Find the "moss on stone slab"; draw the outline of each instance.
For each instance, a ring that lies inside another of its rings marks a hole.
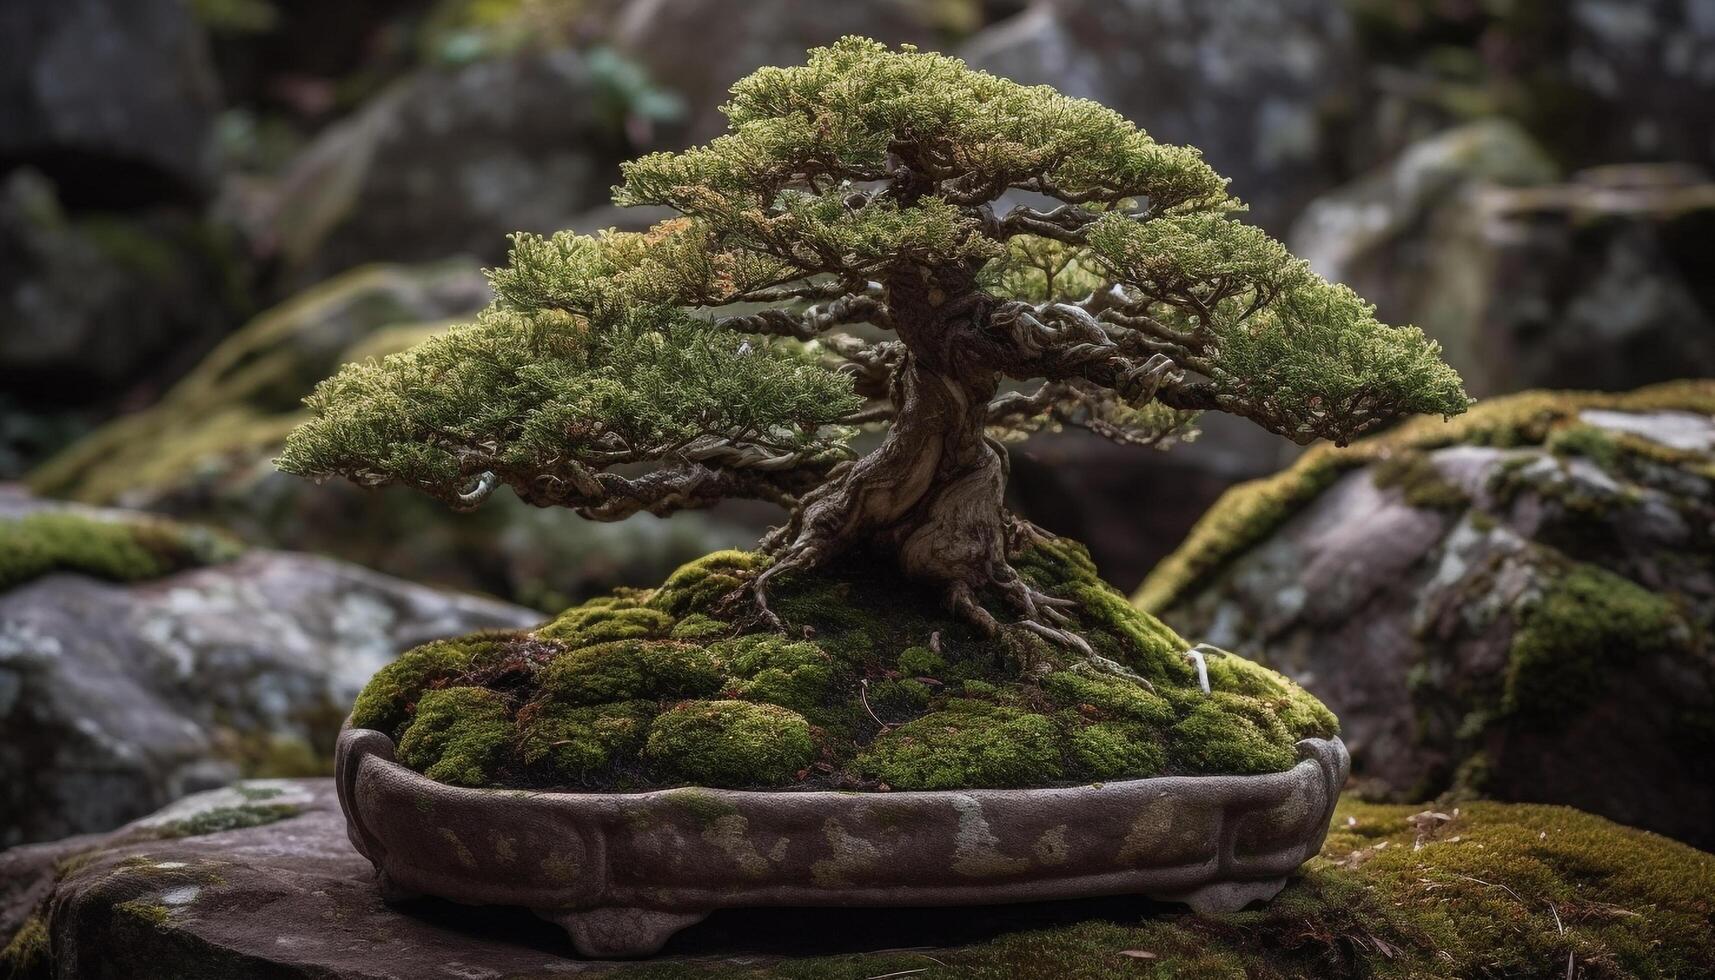
[[[643,789],[692,783],[733,788],[776,786],[864,790],[1034,786],[1178,773],[1263,772],[1292,767],[1300,738],[1333,735],[1338,725],[1326,709],[1285,677],[1229,655],[1207,654],[1211,694],[1203,693],[1185,641],[1102,582],[1081,546],[1062,541],[1032,547],[1016,559],[1022,574],[1045,593],[1076,600],[1075,625],[1101,657],[1094,661],[1014,628],[992,641],[954,619],[923,591],[901,581],[889,565],[856,555],[828,572],[781,576],[771,602],[788,627],[781,633],[757,627],[741,602],[728,601],[768,560],[753,554],[722,551],[682,568],[655,591],[623,591],[569,610],[534,632],[485,634],[422,646],[380,671],[359,698],[353,723],[387,732],[400,742],[400,761],[450,782],[523,788]],[[1175,726],[1225,745],[1181,753],[1173,747]],[[479,750],[446,762],[452,743],[469,738]]]
[[[1263,540],[1349,470],[1404,457],[1383,480],[1397,479],[1410,496],[1415,490],[1423,507],[1450,508],[1458,501],[1449,487],[1412,479],[1426,474],[1409,462],[1411,454],[1457,445],[1508,447],[1539,446],[1558,438],[1562,453],[1590,447],[1589,437],[1557,435],[1564,430],[1583,427],[1578,413],[1592,409],[1638,412],[1677,410],[1715,415],[1715,381],[1703,379],[1663,383],[1624,393],[1565,391],[1534,391],[1486,400],[1456,418],[1419,417],[1345,448],[1317,445],[1281,473],[1235,486],[1222,495],[1191,530],[1183,544],[1153,569],[1133,598],[1138,607],[1158,614],[1206,581],[1229,562]]]
[[[398,742],[398,760],[439,781],[460,786],[488,786],[513,737],[512,717],[504,698],[494,691],[472,687],[452,687],[426,692],[419,701],[415,715]]]
[[[794,711],[775,705],[732,700],[682,702],[659,715],[651,724],[644,753],[657,772],[687,783],[712,786],[743,785],[776,785],[786,783],[815,759],[816,747],[808,721]]]
[[[243,551],[237,540],[213,530],[156,518],[107,519],[73,510],[43,510],[18,518],[0,520],[0,592],[48,574],[70,572],[122,583],[157,578],[186,569],[231,560]]]
[[[303,810],[298,804],[247,802],[239,805],[214,808],[183,819],[160,825],[153,830],[153,836],[163,839],[172,839],[203,836],[259,826],[298,816]]]

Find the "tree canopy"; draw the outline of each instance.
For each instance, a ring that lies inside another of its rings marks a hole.
[[[667,206],[683,215],[639,233],[515,235],[507,265],[490,273],[496,300],[478,321],[379,362],[348,366],[309,397],[313,418],[292,434],[279,465],[295,473],[414,485],[459,506],[473,503],[503,482],[531,502],[567,504],[600,519],[706,505],[731,495],[771,499],[799,509],[776,543],[785,555],[825,555],[828,537],[928,521],[935,488],[996,465],[984,442],[1069,424],[1126,443],[1163,446],[1187,431],[1202,410],[1231,411],[1295,441],[1349,440],[1403,413],[1459,414],[1469,403],[1458,377],[1419,329],[1384,325],[1350,289],[1325,281],[1263,232],[1238,220],[1242,207],[1194,148],[1162,144],[1103,105],[971,70],[957,59],[849,36],[794,67],[760,69],[732,87],[729,133],[690,151],[651,154],[624,165],[618,204]],[[888,443],[873,457],[844,466],[854,426],[892,424]]]

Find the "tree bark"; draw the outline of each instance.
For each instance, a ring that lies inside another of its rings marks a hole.
[[[885,282],[898,336],[908,350],[897,372],[890,396],[896,414],[882,445],[805,496],[789,523],[765,544],[777,560],[752,583],[753,598],[765,618],[778,623],[767,609],[766,586],[776,574],[817,567],[857,546],[892,556],[904,576],[939,587],[952,610],[990,634],[1001,625],[979,600],[986,588],[997,590],[1026,617],[1020,624],[1044,636],[1083,648],[1082,640],[1051,625],[1065,622],[1057,609],[1068,604],[1025,587],[1007,560],[1016,521],[1004,509],[1004,495],[1008,466],[1004,450],[985,435],[987,406],[998,390],[1000,375],[984,362],[984,324],[993,304],[965,270],[935,272],[911,266]]]

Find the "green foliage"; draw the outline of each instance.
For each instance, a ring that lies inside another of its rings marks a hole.
[[[740,701],[686,701],[659,715],[651,725],[644,755],[658,771],[672,778],[700,785],[721,786],[776,785],[787,782],[812,761],[817,750],[809,724],[797,713],[778,706]]]
[[[1209,377],[1217,404],[1303,443],[1319,436],[1343,444],[1380,422],[1406,412],[1456,416],[1470,405],[1457,372],[1440,360],[1440,346],[1414,327],[1392,327],[1375,320],[1373,307],[1346,287],[1323,280],[1262,231],[1217,213],[1170,215],[1139,223],[1119,213],[1108,213],[1092,228],[1088,244],[1114,277],[1158,304],[1150,311],[1172,331],[1186,335],[1201,353],[1185,362]]]
[[[368,486],[394,482],[413,486],[455,505],[475,475],[492,470],[526,494],[536,481],[554,477],[575,484],[586,470],[663,457],[704,436],[766,443],[777,451],[813,454],[837,450],[844,433],[820,431],[856,406],[848,381],[779,346],[748,343],[679,312],[653,307],[630,307],[604,324],[546,312],[521,312],[498,306],[473,325],[461,326],[378,362],[351,364],[319,386],[306,402],[314,417],[290,434],[277,465],[289,472],[320,478],[339,473]]]
[[[491,783],[513,737],[513,727],[505,697],[491,690],[472,687],[452,687],[426,692],[418,703],[414,718],[399,740],[397,750],[398,760],[432,778],[452,785],[480,787]]]
[[[159,578],[184,569],[231,560],[243,550],[235,540],[215,531],[153,518],[108,519],[72,510],[45,510],[12,519],[0,519],[0,592],[53,572],[69,572],[122,582]]]

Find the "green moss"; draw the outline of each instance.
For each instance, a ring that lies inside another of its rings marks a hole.
[[[809,724],[800,714],[778,706],[729,700],[684,702],[657,716],[650,728],[644,754],[653,767],[670,778],[711,786],[778,785],[787,782],[815,759],[816,747]]]
[[[1059,731],[1052,719],[1020,710],[965,699],[949,700],[945,707],[878,736],[856,760],[855,767],[901,791],[964,788],[999,788],[1040,785],[1061,779],[1064,774]]]
[[[1546,446],[1550,452],[1559,456],[1581,456],[1589,459],[1603,469],[1610,471],[1616,469],[1621,453],[1620,444],[1613,433],[1591,425],[1576,424],[1557,430],[1547,439]]]
[[[1071,733],[1069,743],[1070,755],[1080,776],[1086,779],[1103,780],[1122,778],[1138,778],[1156,775],[1165,769],[1168,757],[1160,732],[1152,726],[1129,721],[1099,722],[1078,728]]]
[[[719,662],[724,663],[729,674],[725,687],[737,696],[746,700],[778,704],[812,717],[819,715],[832,690],[837,667],[830,655],[812,642],[792,641],[777,635],[763,634],[742,637],[714,645],[709,650]]]
[[[645,741],[656,706],[654,702],[641,700],[591,706],[576,706],[543,699],[520,710],[518,717],[519,755],[525,764],[542,770],[553,782],[582,783],[613,770],[620,762],[635,757]]]
[[[23,923],[4,948],[0,950],[0,978],[7,980],[22,980],[47,973],[47,960],[50,949],[50,941],[46,920],[39,911],[31,914]]]
[[[1377,462],[1371,469],[1371,479],[1378,489],[1398,489],[1402,492],[1405,502],[1411,506],[1429,510],[1462,511],[1470,505],[1470,497],[1461,488],[1445,479],[1427,454],[1413,450],[1401,450]]]
[[[605,598],[592,601],[568,610],[536,631],[536,636],[575,648],[613,641],[664,636],[673,626],[673,618],[664,612],[643,606],[632,598]]]
[[[539,686],[544,693],[565,705],[588,705],[619,701],[690,697],[709,694],[719,690],[724,676],[710,649],[689,643],[630,639],[602,643],[568,651],[552,661],[542,672]]]
[[[1543,722],[1574,713],[1596,700],[1607,688],[1607,676],[1627,669],[1627,664],[1671,649],[1689,639],[1689,627],[1671,600],[1623,577],[1589,564],[1576,564],[1553,578],[1541,598],[1524,615],[1511,645],[1502,708]]]
[[[1166,610],[1233,560],[1269,535],[1348,471],[1404,453],[1422,452],[1459,444],[1509,447],[1542,445],[1560,430],[1581,425],[1578,413],[1590,408],[1640,412],[1678,410],[1715,414],[1715,380],[1700,379],[1663,383],[1624,393],[1561,391],[1534,391],[1486,400],[1453,420],[1430,416],[1414,418],[1385,433],[1363,439],[1343,449],[1324,445],[1315,446],[1284,472],[1229,488],[1194,526],[1183,544],[1154,568],[1132,600],[1141,608],[1156,613]],[[1450,506],[1452,497],[1442,489],[1429,491],[1427,499]]]
[[[489,631],[458,638],[431,642],[408,651],[376,673],[356,699],[351,716],[353,727],[379,730],[398,740],[409,722],[418,700],[432,688],[499,658],[507,643],[520,635],[512,632]]]
[[[121,915],[140,920],[150,925],[157,926],[164,926],[171,919],[171,910],[162,904],[141,899],[135,899],[117,904],[114,908],[115,912]]]
[[[1291,733],[1276,710],[1251,698],[1224,691],[1216,691],[1205,697],[1186,697],[1188,710],[1170,729],[1167,739],[1172,760],[1180,771],[1199,774],[1272,772],[1291,768],[1297,758]]]
[[[508,706],[501,694],[481,688],[455,687],[427,692],[418,704],[414,718],[398,742],[398,760],[439,781],[462,786],[483,786],[492,782],[512,740],[513,728]]]
[[[234,539],[215,531],[154,518],[111,520],[69,510],[48,510],[0,521],[0,592],[53,572],[71,572],[115,581],[126,582],[157,578],[188,568],[230,560],[243,551]]]
[[[1173,719],[1173,708],[1165,699],[1132,680],[1122,677],[1082,672],[1058,671],[1043,677],[1042,686],[1061,703],[1079,706],[1089,705],[1106,715],[1160,725]]]
[[[713,553],[678,569],[649,598],[648,607],[678,618],[694,610],[708,611],[743,586],[751,574],[766,566],[767,560],[757,553],[730,550]]]
[[[1081,545],[1061,542],[1028,550],[1016,559],[1023,573],[1042,592],[1078,599],[1072,624],[1110,664],[1100,665],[1017,629],[994,641],[949,618],[933,594],[901,582],[891,566],[856,555],[834,569],[780,577],[770,602],[788,625],[784,633],[763,630],[726,601],[765,561],[734,552],[715,555],[681,570],[654,592],[624,592],[571,609],[534,634],[491,634],[487,642],[430,644],[380,672],[360,699],[356,722],[403,736],[423,701],[439,690],[482,688],[519,708],[508,743],[495,731],[496,756],[478,767],[488,777],[517,788],[654,788],[688,780],[733,787],[779,784],[782,770],[768,754],[753,756],[768,769],[744,770],[727,744],[711,742],[712,762],[683,761],[662,753],[663,738],[686,739],[728,717],[720,711],[674,707],[684,699],[767,707],[814,727],[814,756],[791,751],[792,776],[813,761],[806,783],[831,790],[1037,784],[1182,772],[1265,771],[1292,766],[1299,738],[1334,734],[1336,721],[1311,695],[1273,672],[1230,655],[1208,654],[1213,701],[1201,692],[1183,640],[1102,582]],[[1166,751],[1175,724],[1238,742],[1200,756]]]
[[[901,652],[897,661],[898,668],[902,673],[916,677],[935,677],[947,670],[947,664],[944,657],[925,646],[911,646]]]
[[[248,802],[240,805],[210,809],[184,819],[164,824],[154,829],[153,836],[163,839],[194,837],[255,827],[295,817],[303,811],[297,804]]]

